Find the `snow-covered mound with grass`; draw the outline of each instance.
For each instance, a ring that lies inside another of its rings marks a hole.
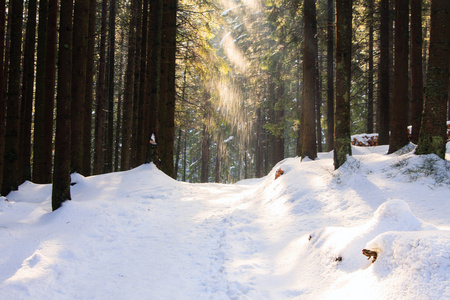
[[[26,182],[5,198],[0,199],[0,299],[253,299],[450,299],[450,162],[441,160],[432,155],[415,156],[411,146],[396,154],[386,155],[387,146],[353,148],[353,155],[338,171],[333,168],[332,153],[321,153],[316,161],[289,158],[281,162],[263,179],[246,180],[233,185],[180,183],[169,178],[152,165],[144,165],[130,171],[88,177],[72,174],[72,199],[55,212],[51,212],[51,186]],[[377,252],[376,260],[361,253],[363,249]],[[279,168],[285,172],[275,180],[275,173]]]

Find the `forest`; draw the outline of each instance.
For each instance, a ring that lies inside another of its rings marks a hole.
[[[53,183],[52,204],[54,210],[70,197],[70,174],[78,173],[84,176],[127,170],[151,161],[169,176],[181,181],[231,183],[244,179],[264,176],[280,161],[287,157],[316,158],[318,152],[334,151],[334,168],[339,168],[351,153],[351,135],[358,133],[378,133],[374,145],[388,145],[390,154],[411,143],[417,144],[416,154],[434,153],[444,159],[447,139],[446,121],[450,119],[449,84],[450,0],[101,0],[0,0],[0,182],[2,195],[7,195],[26,180],[41,184]]]

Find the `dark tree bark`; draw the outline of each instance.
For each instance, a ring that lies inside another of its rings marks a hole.
[[[50,178],[45,175],[49,173],[48,166],[45,164],[44,143],[44,139],[45,109],[44,105],[45,93],[45,77],[46,63],[47,29],[48,7],[48,0],[41,0],[39,3],[39,14],[38,35],[36,61],[37,62],[36,71],[36,80],[35,103],[34,124],[33,155],[33,171],[32,178],[35,183],[47,183],[51,182],[51,176]]]
[[[412,127],[411,138],[412,142],[417,144],[419,136],[423,106],[423,83],[422,60],[422,17],[421,13],[422,7],[422,0],[411,0],[411,20],[410,24],[411,38],[411,58],[410,62],[411,72],[411,121]]]
[[[115,82],[115,35],[116,13],[116,0],[110,0],[109,27],[109,32],[108,36],[109,40],[108,46],[107,67],[107,126],[105,151],[104,172],[112,172],[113,170],[114,137],[114,114]]]
[[[315,63],[317,56],[315,56],[316,51],[315,46],[314,24],[316,24],[316,10],[314,0],[304,0],[304,35],[305,39],[304,43],[303,62],[303,94],[302,117],[301,123],[302,133],[302,159],[306,157],[314,160],[317,156],[316,134],[315,115],[315,103],[316,91],[315,70],[316,68]]]
[[[44,169],[43,178],[45,182],[51,182],[52,179],[53,153],[54,113],[55,99],[56,63],[57,37],[58,0],[49,0],[48,4],[47,25],[45,63],[46,63],[45,70],[45,82],[44,105],[44,117],[43,154],[43,163]]]
[[[203,130],[202,144],[201,151],[201,182],[204,183],[208,182],[209,176],[209,167],[210,145],[210,141],[209,126],[205,124]]]
[[[416,154],[427,154],[434,153],[444,160],[446,151],[446,106],[448,98],[449,70],[449,53],[450,49],[449,44],[450,40],[449,36],[450,18],[450,2],[446,0],[433,0],[431,4],[431,20],[430,39],[429,58],[427,76],[422,124],[419,135],[419,140]]]
[[[177,17],[177,0],[164,0],[163,5],[163,17],[162,44],[161,67],[161,92],[159,104],[159,123],[165,125],[159,127],[158,136],[159,141],[158,145],[159,149],[159,153],[161,161],[162,171],[171,177],[174,177],[174,163],[173,159],[174,147],[174,131],[175,95],[175,73],[176,67],[175,63],[176,57],[176,37],[177,27],[176,23]]]
[[[351,60],[352,38],[352,0],[336,0],[336,67],[335,76],[336,80],[335,91],[335,115],[334,156],[334,166],[336,170],[345,163],[348,155],[351,155],[350,120],[350,100],[351,78]]]
[[[4,79],[4,69],[5,33],[5,25],[6,15],[5,2],[4,0],[0,0],[0,192],[2,189],[3,176],[4,156],[4,151],[5,143],[4,145],[5,122],[5,109],[4,92],[3,87],[5,86]]]
[[[159,107],[159,102],[161,91],[161,64],[162,42],[163,3],[163,0],[156,0],[151,2],[150,8],[149,25],[149,39],[150,43],[147,54],[149,79],[150,83],[148,92],[149,94],[149,98],[150,112],[146,121],[147,126],[150,128],[150,134],[158,134],[158,122],[159,124],[158,116],[160,108]],[[147,146],[147,157],[148,161],[152,161],[158,165],[159,157],[151,157],[149,144]]]
[[[368,7],[369,36],[368,55],[369,55],[368,60],[368,91],[367,114],[367,133],[373,133],[374,131],[373,124],[374,126],[374,110],[373,112],[374,104],[374,56],[373,52],[374,40],[374,0],[369,0]]]
[[[323,151],[322,146],[322,133],[321,120],[322,116],[321,112],[322,102],[322,81],[321,72],[322,58],[317,56],[316,63],[315,73],[316,73],[315,77],[316,77],[316,97],[315,106],[316,104],[315,111],[316,124],[317,144],[317,149],[318,153]],[[318,47],[315,48],[318,50]]]
[[[259,105],[256,110],[256,143],[255,156],[256,172],[255,177],[259,178],[264,176],[263,172],[264,168],[263,143],[263,128],[261,112],[261,108]]]
[[[83,136],[83,167],[82,174],[91,175],[91,164],[92,132],[92,111],[94,95],[93,96],[94,80],[94,67],[95,45],[95,38],[96,34],[95,30],[96,20],[97,4],[97,0],[90,0],[89,7],[88,41],[87,47],[86,76],[85,99],[84,126],[85,128]]]
[[[327,151],[332,151],[334,148],[334,9],[333,0],[328,0],[327,10],[327,122],[326,143],[326,147]]]
[[[23,10],[23,0],[12,0],[11,22],[10,49],[10,59],[9,72],[8,89],[6,101],[6,116],[5,139],[4,165],[3,172],[3,181],[1,194],[5,196],[11,191],[18,189],[19,181],[19,172],[18,168],[19,148],[20,114],[20,87],[21,65],[21,53]]]
[[[284,114],[284,99],[283,101],[284,95],[284,83],[282,80],[278,80],[277,89],[277,102],[275,105],[275,123],[277,128],[274,141],[275,141],[274,146],[274,162],[277,163],[284,159],[284,123],[285,119]],[[281,78],[282,70],[282,62],[279,60],[277,70],[278,76],[276,77]]]
[[[149,95],[147,91],[149,87],[148,86],[147,57],[148,37],[149,25],[148,16],[148,12],[149,0],[143,0],[142,22],[141,39],[141,45],[140,49],[141,51],[139,65],[140,63],[139,76],[140,81],[139,86],[139,97],[140,101],[143,115],[140,119],[142,124],[142,129],[140,132],[142,139],[143,144],[140,148],[140,153],[141,159],[144,164],[149,162],[146,157],[147,155],[147,145],[149,140],[150,132],[148,118],[150,111]]]
[[[220,132],[218,137],[217,144],[217,153],[215,165],[215,183],[220,183],[221,181],[221,170],[222,152],[222,148],[223,138],[221,133]]]
[[[143,148],[145,144],[146,146],[146,141],[143,141],[143,132],[144,128],[143,123],[144,112],[145,108],[143,106],[143,98],[140,98],[141,68],[141,62],[142,34],[142,0],[138,0],[136,10],[136,28],[135,53],[134,57],[135,57],[134,77],[133,100],[133,126],[135,127],[136,137],[137,137],[135,146],[136,148],[136,154],[135,161],[136,165],[140,165],[144,163],[144,153]]]
[[[24,48],[22,86],[21,102],[20,125],[19,164],[19,170],[20,182],[27,180],[31,180],[31,139],[32,117],[32,112],[34,89],[34,63],[35,51],[36,29],[36,15],[37,5],[36,0],[30,0],[28,3],[28,15],[26,27],[26,35]]]
[[[73,4],[72,0],[61,0],[59,45],[58,66],[57,105],[55,149],[52,197],[52,209],[55,210],[59,208],[64,201],[71,199],[70,191],[71,139],[71,99],[72,55],[72,38],[73,26],[72,20]]]
[[[408,133],[407,129],[408,125],[408,112],[409,98],[408,89],[409,79],[408,75],[409,35],[409,0],[395,0],[395,56],[394,85],[390,126],[391,133],[389,143],[389,149],[388,153],[393,153],[408,144]]]
[[[104,160],[104,154],[105,112],[105,99],[106,63],[106,48],[107,26],[107,0],[102,0],[102,7],[101,32],[100,40],[99,63],[99,68],[97,84],[96,96],[95,131],[94,159],[93,172],[95,174],[101,174],[103,169],[102,168]]]
[[[380,36],[379,45],[380,53],[379,66],[378,105],[378,126],[379,132],[378,145],[385,145],[389,143],[389,132],[390,98],[389,91],[390,87],[389,70],[390,72],[389,41],[389,30],[390,24],[389,19],[389,0],[380,0]]]
[[[128,36],[128,46],[127,65],[125,77],[123,108],[123,116],[122,141],[121,170],[128,170],[130,167],[130,159],[131,153],[130,149],[131,145],[132,128],[133,120],[133,96],[134,86],[135,50],[136,41],[135,40],[135,32],[137,12],[136,13],[137,1],[133,0],[131,5],[132,13]]]
[[[85,107],[86,73],[88,34],[89,16],[89,0],[75,0],[74,9],[74,24],[76,24],[76,30],[73,31],[73,45],[72,60],[73,64],[72,71],[72,85],[71,126],[71,132],[72,136],[71,145],[71,171],[74,172],[82,173],[83,169],[83,158],[84,150],[83,140],[85,112]]]

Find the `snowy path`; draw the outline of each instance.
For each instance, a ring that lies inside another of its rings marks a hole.
[[[278,164],[286,173],[277,180],[273,179],[274,170],[265,178],[232,185],[212,184],[190,184],[173,181],[149,164],[130,171],[87,177],[73,174],[72,200],[55,212],[50,212],[50,186],[25,183],[0,204],[0,299],[162,299],[275,299],[362,299],[427,299],[450,298],[450,170],[441,166],[443,183],[435,183],[440,179],[417,173],[414,168],[423,162],[420,158],[387,156],[364,149],[354,155],[356,159],[339,171],[333,171],[330,154],[321,154],[317,162],[288,159]],[[382,254],[373,265],[360,252],[365,247],[374,247]]]

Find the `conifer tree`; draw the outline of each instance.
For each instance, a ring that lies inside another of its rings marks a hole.
[[[336,170],[347,161],[347,156],[351,154],[350,123],[350,99],[351,77],[352,22],[352,0],[336,0],[336,44],[335,99],[334,154],[334,166]]]
[[[419,135],[419,140],[416,154],[429,154],[433,153],[444,159],[446,150],[446,118],[447,116],[446,107],[448,99],[449,69],[450,15],[450,2],[447,0],[432,0],[431,7],[431,23],[430,36],[429,57],[425,93],[424,106],[421,129]]]

